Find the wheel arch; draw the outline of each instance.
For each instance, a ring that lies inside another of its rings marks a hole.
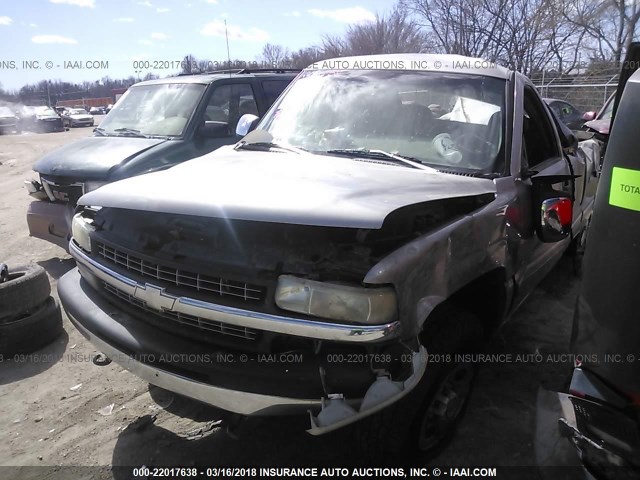
[[[480,321],[484,331],[487,335],[494,331],[499,326],[509,310],[514,296],[515,286],[513,279],[508,274],[506,268],[498,267],[477,277],[447,297],[435,296],[427,297],[421,300],[419,308],[424,319],[420,331],[428,330],[432,324],[434,318],[438,318],[440,311],[450,305],[470,313]]]

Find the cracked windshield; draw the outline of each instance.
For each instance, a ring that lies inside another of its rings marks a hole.
[[[434,168],[484,173],[500,171],[505,91],[505,81],[485,76],[445,74],[430,72],[368,71],[305,71],[302,77],[293,84],[288,94],[280,99],[259,127],[271,135],[275,144],[294,147],[318,153],[379,157],[380,152],[405,158]]]

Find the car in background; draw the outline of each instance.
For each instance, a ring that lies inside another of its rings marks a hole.
[[[585,130],[596,133],[594,134],[602,140],[609,136],[610,127],[616,92],[614,92],[607,100],[598,113],[592,112],[587,112],[584,114],[585,120],[589,120],[584,125]]]
[[[102,115],[106,114],[105,109],[105,107],[99,106],[95,106],[90,108],[89,113],[92,115]]]
[[[570,352],[575,355],[576,362],[567,391],[558,394],[559,405],[556,410],[562,416],[557,423],[561,434],[570,440],[569,445],[577,448],[580,460],[593,479],[619,480],[640,478],[640,363],[637,358],[640,347],[640,325],[637,314],[638,306],[637,272],[640,268],[640,232],[638,195],[640,191],[640,159],[637,154],[640,142],[637,132],[637,119],[640,112],[640,41],[629,45],[622,67],[617,91],[601,111],[604,118],[608,109],[611,131],[594,208],[593,221],[590,225],[582,272],[582,278],[573,318]],[[545,441],[557,448],[558,441],[547,433]]]
[[[110,104],[105,107],[104,108],[104,113],[107,114],[113,109],[113,104]]]
[[[41,133],[46,132],[61,132],[65,130],[62,120],[53,108],[46,106],[26,106],[17,111],[18,121],[18,129],[22,131],[29,131]]]
[[[93,135],[68,144],[47,154],[33,166],[39,179],[24,182],[28,191],[37,201],[31,202],[27,215],[30,235],[68,248],[68,234],[73,211],[80,196],[105,184],[132,176],[168,168],[238,141],[235,131],[239,119],[244,113],[262,116],[298,73],[290,70],[245,70],[214,72],[141,82],[129,88],[95,130]],[[93,116],[86,114],[92,123]]]
[[[18,118],[15,114],[10,108],[5,106],[0,106],[0,134],[11,132],[14,133],[19,133]]]
[[[71,127],[88,126],[94,126],[94,119],[92,115],[88,113],[83,109],[77,109],[73,108],[66,111],[62,114],[62,118],[65,126]]]
[[[579,130],[582,128],[585,121],[583,117],[585,113],[567,101],[551,98],[545,98],[543,99],[555,114],[560,121],[572,130]]]

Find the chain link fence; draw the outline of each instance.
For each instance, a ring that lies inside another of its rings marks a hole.
[[[532,76],[531,79],[543,98],[553,98],[567,101],[583,112],[590,111],[599,111],[609,96],[615,92],[618,82],[618,75],[605,74],[565,75],[550,74],[547,72]]]

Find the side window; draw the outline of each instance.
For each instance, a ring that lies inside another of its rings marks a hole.
[[[573,106],[567,103],[563,103],[562,105],[562,109],[563,113],[567,116],[571,116],[575,114],[576,112]]]
[[[252,87],[248,84],[225,84],[215,88],[206,107],[204,115],[204,121],[211,121],[228,123],[229,135],[233,135],[239,119],[243,114],[250,113],[258,116],[258,110]]]
[[[216,88],[210,98],[205,111],[204,118],[205,121],[210,121],[229,122],[229,109],[231,98],[231,85],[223,85]]]
[[[560,155],[556,139],[554,127],[552,126],[548,113],[532,87],[526,86],[524,94],[523,145],[527,163],[530,168],[549,159],[559,157]]]
[[[262,87],[264,92],[265,98],[267,104],[266,107],[269,108],[275,101],[288,85],[291,82],[288,80],[266,80],[261,82]]]
[[[568,119],[574,116],[575,112],[574,108],[569,104],[564,102],[558,102],[558,111],[555,112],[558,113],[559,118],[562,120]]]
[[[559,102],[551,102],[553,103],[549,104],[550,109],[554,112],[559,119],[562,119],[563,115],[561,105]]]

